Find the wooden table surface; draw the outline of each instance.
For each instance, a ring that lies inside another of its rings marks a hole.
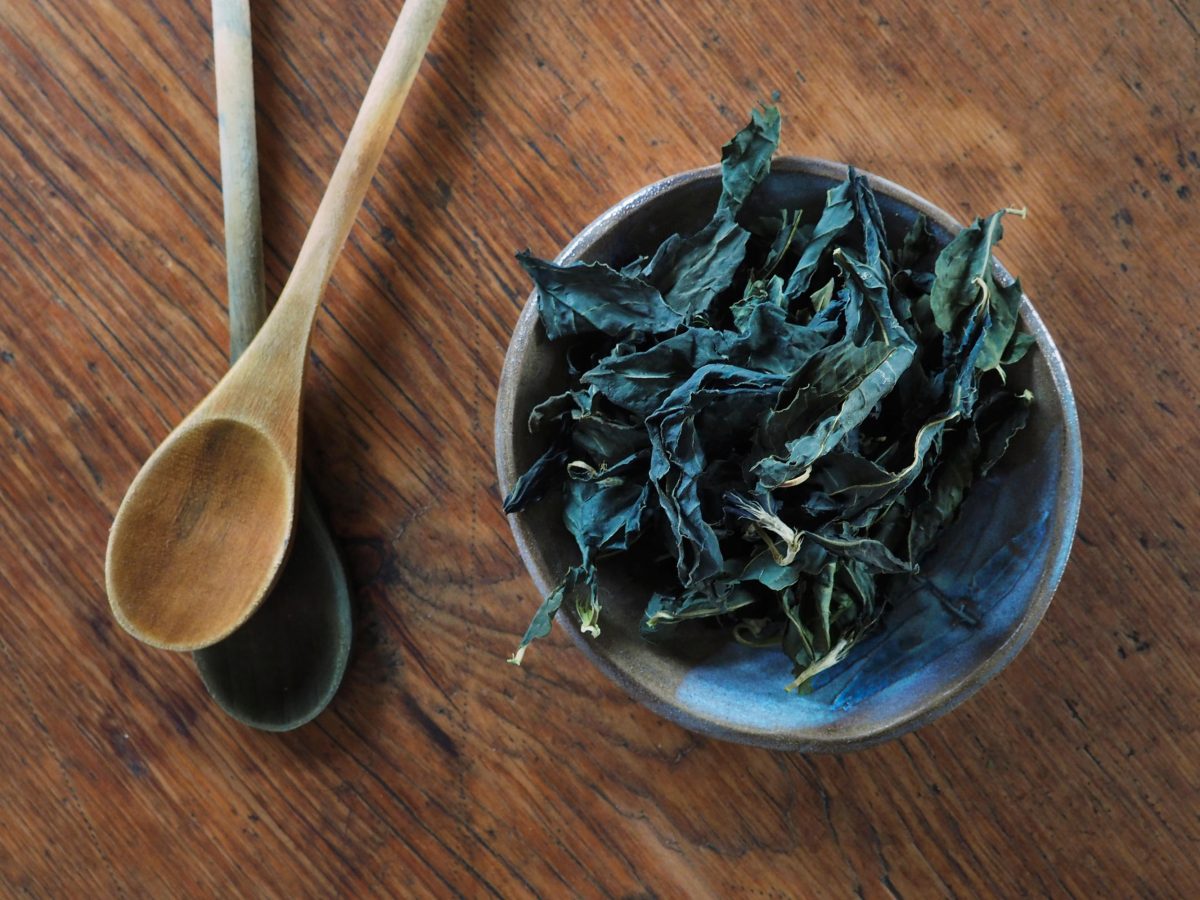
[[[1137,3],[854,3],[460,0],[451,3],[318,316],[306,412],[306,466],[347,558],[360,617],[350,671],[335,704],[313,724],[286,736],[251,732],[211,704],[189,658],[143,647],[113,624],[103,590],[103,555],[109,522],[140,462],[223,373],[227,332],[210,12],[202,0],[34,0],[0,5],[0,420],[0,878],[5,894],[59,895],[812,896],[1197,896],[1200,891],[1200,552],[1200,269],[1200,8],[1190,0]],[[1022,279],[1066,357],[1083,420],[1086,491],[1074,555],[1045,622],[1014,663],[965,706],[911,736],[848,757],[788,755],[701,739],[642,709],[590,668],[559,629],[517,669],[505,664],[537,601],[499,507],[491,450],[493,397],[508,336],[528,290],[513,251],[550,255],[603,208],[654,178],[711,161],[754,104],[778,91],[786,151],[848,161],[909,186],[963,216],[1018,202],[1032,213],[1010,227],[1000,256]],[[280,290],[394,20],[399,1],[254,0],[253,10],[269,292]]]

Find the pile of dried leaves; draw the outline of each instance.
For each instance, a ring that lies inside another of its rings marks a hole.
[[[649,541],[674,576],[648,600],[641,626],[644,634],[669,639],[680,622],[707,618],[749,645],[780,646],[795,664],[794,688],[842,659],[848,649],[881,618],[893,577],[911,573],[955,516],[971,484],[994,466],[1028,416],[1032,395],[1005,388],[1003,367],[1020,360],[1033,340],[1016,329],[1021,287],[994,280],[991,253],[1006,209],[972,223],[939,252],[925,220],[919,217],[898,246],[888,247],[877,202],[865,178],[854,173],[830,190],[818,217],[787,209],[772,221],[745,221],[745,200],[768,173],[779,135],[779,112],[765,107],[723,149],[721,196],[712,220],[695,234],[671,236],[652,254],[616,268],[601,264],[558,265],[524,254],[518,257],[536,284],[541,323],[568,358],[574,387],[537,405],[528,426],[546,436],[548,447],[506,498],[505,511],[517,512],[555,488],[564,492],[564,521],[583,555],[539,608],[512,661],[519,664],[530,642],[549,633],[553,616],[565,600],[574,601],[582,631],[599,635],[601,609],[596,561]]]

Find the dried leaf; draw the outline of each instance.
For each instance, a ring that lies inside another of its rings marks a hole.
[[[670,235],[652,254],[611,267],[598,264],[561,266],[520,255],[538,289],[539,312],[548,335],[564,348],[571,387],[535,407],[528,426],[550,444],[506,500],[506,509],[521,509],[556,483],[562,486],[564,526],[575,538],[582,559],[543,602],[513,659],[518,662],[531,641],[548,633],[553,615],[568,601],[583,632],[599,634],[601,610],[597,564],[643,542],[648,552],[673,561],[671,586],[654,592],[641,620],[643,634],[656,640],[686,640],[682,622],[726,630],[742,644],[781,648],[795,666],[791,690],[808,690],[864,642],[887,611],[893,590],[940,590],[919,575],[917,566],[958,518],[972,487],[996,465],[1027,421],[1033,397],[1003,387],[1004,367],[1017,363],[1036,342],[1016,329],[1020,287],[997,282],[992,257],[1004,211],[972,224],[939,252],[929,223],[919,214],[897,244],[890,245],[878,204],[867,180],[852,169],[806,224],[798,210],[750,214],[746,203],[768,172],[779,135],[778,112],[764,107],[722,151],[722,194],[710,221],[695,233]],[[1015,561],[1004,555],[974,574],[980,592],[1008,576]],[[965,596],[939,600],[956,622],[978,622],[978,608]]]
[[[672,331],[683,323],[683,317],[667,306],[658,290],[645,282],[621,273],[601,263],[578,263],[562,266],[536,258],[526,252],[516,255],[519,261],[532,278],[537,288],[539,315],[550,340],[598,333],[616,337]]]

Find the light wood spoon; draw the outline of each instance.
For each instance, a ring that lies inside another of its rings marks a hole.
[[[229,715],[248,726],[270,731],[285,731],[299,727],[321,714],[336,693],[346,669],[353,631],[351,600],[345,570],[332,537],[302,474],[298,516],[291,549],[281,575],[263,603],[233,634],[193,654],[200,675],[215,703]],[[266,319],[249,0],[213,0],[213,28],[230,325],[230,357],[235,363]]]
[[[167,437],[137,474],[119,508],[108,541],[105,584],[115,618],[132,635],[154,646],[181,651],[204,648],[229,635],[251,615],[273,586],[289,550],[297,505],[300,411],[312,324],[325,288],[447,0],[409,0],[404,5],[291,274],[270,317],[249,347],[201,404]]]

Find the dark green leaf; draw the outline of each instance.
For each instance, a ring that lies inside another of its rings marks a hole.
[[[908,573],[914,571],[914,566],[899,559],[880,542],[866,537],[826,535],[820,532],[804,532],[806,536],[813,540],[837,558],[858,562],[871,572],[886,574]]]
[[[602,360],[583,377],[583,381],[616,405],[644,418],[660,406],[668,394],[700,368],[714,364],[724,364],[763,373],[781,375],[793,372],[826,343],[836,324],[831,320],[815,320],[804,327],[788,322],[781,306],[765,303],[756,306],[747,313],[742,333],[702,328],[689,328],[642,351],[611,356]]]
[[[975,307],[980,301],[982,292],[990,290],[987,285],[991,278],[993,264],[992,249],[1003,234],[1001,219],[1005,213],[1002,209],[985,220],[978,218],[969,226],[960,231],[940,253],[935,264],[935,280],[931,294],[931,306],[937,326],[943,333],[951,333],[964,312]]]
[[[785,566],[778,563],[770,551],[765,551],[759,553],[748,562],[739,575],[741,580],[757,582],[774,591],[782,591],[795,585],[805,574],[801,567],[794,564]]]
[[[1037,341],[1035,336],[1026,332],[1014,332],[1001,361],[1002,365],[1007,366],[1014,365],[1025,357],[1030,348],[1036,345]]]
[[[666,626],[674,625],[684,621],[725,615],[752,604],[756,600],[750,592],[729,582],[717,582],[686,591],[677,596],[670,596],[655,592],[647,606],[641,624],[642,633],[652,633]]]
[[[856,216],[863,230],[865,258],[867,266],[878,273],[881,279],[886,280],[890,275],[893,265],[891,255],[886,242],[886,234],[881,215],[874,196],[865,177],[858,174],[853,167],[849,168],[849,178],[852,188]]]
[[[783,301],[782,292],[782,280],[776,275],[763,280],[752,280],[748,283],[742,299],[731,306],[730,310],[735,328],[741,332],[746,332],[749,320],[761,306],[776,306],[782,310],[786,320],[786,305]]]
[[[729,366],[709,365],[703,367],[676,389],[645,422],[651,436],[650,475],[674,535],[674,552],[680,583],[687,589],[718,574],[724,561],[718,537],[704,515],[700,489],[707,459],[696,425],[696,416],[715,401],[755,404],[770,401],[779,390],[782,378]]]
[[[785,625],[782,643],[783,651],[799,669],[808,666],[819,654],[815,648],[816,640],[804,614],[805,601],[809,592],[815,590],[822,590],[814,579],[795,589],[789,589],[781,593],[780,598]],[[832,590],[832,581],[828,587]]]
[[[825,205],[811,238],[804,248],[800,259],[785,285],[784,294],[789,303],[796,301],[808,291],[811,280],[820,265],[824,255],[854,220],[855,214],[851,183],[847,181],[829,189]]]
[[[658,289],[665,304],[685,321],[707,314],[714,299],[728,288],[744,258],[750,234],[733,220],[732,213],[723,209],[703,229],[688,237],[673,235],[664,242],[642,272],[643,280]]]
[[[827,281],[825,285],[812,293],[811,298],[812,309],[814,313],[819,313],[828,307],[832,300],[835,288],[835,280],[832,278]]]
[[[594,388],[613,403],[643,418],[649,415],[661,405],[664,399],[694,372],[703,366],[730,360],[739,337],[733,333],[704,328],[689,328],[642,351],[606,358],[583,376],[583,381]]]
[[[873,341],[863,346],[844,341],[814,355],[784,386],[779,403],[766,417],[761,430],[762,443],[769,453],[752,465],[761,489],[770,490],[787,485],[803,477],[813,463],[834,448],[848,432],[858,427],[894,386],[913,358],[913,347],[908,344]]]
[[[944,333],[951,333],[967,312],[982,304],[990,312],[990,324],[984,337],[984,346],[975,363],[984,372],[999,366],[1016,326],[1022,292],[1018,281],[1000,285],[994,276],[993,248],[1003,236],[1002,218],[1008,210],[1001,210],[986,219],[977,219],[955,237],[939,255],[935,264],[935,279],[930,300],[936,324]]]
[[[720,206],[734,214],[738,212],[753,190],[763,179],[769,171],[771,158],[779,142],[780,118],[777,108],[765,107],[752,111],[751,122],[722,148],[722,191]]]
[[[846,277],[846,285],[858,302],[869,311],[879,330],[875,336],[889,343],[894,342],[912,348],[913,342],[909,334],[900,324],[896,316],[881,259],[863,261],[851,252],[837,250],[833,257]]]
[[[573,476],[566,486],[566,501],[564,507],[564,522],[575,538],[586,564],[594,562],[601,554],[629,549],[640,533],[649,510],[651,488],[646,475],[647,462],[638,456],[603,471],[590,470],[581,477]]]
[[[568,570],[563,580],[542,602],[530,623],[515,653],[508,661],[515,665],[521,665],[525,653],[528,647],[534,640],[548,636],[552,629],[553,619],[567,596],[576,593],[581,582],[589,588],[589,593],[594,592],[594,577],[581,565]]]
[[[640,422],[634,422],[596,412],[575,417],[572,438],[572,447],[574,452],[587,458],[595,465],[610,465],[633,454],[649,449],[649,440],[644,427]]]
[[[1002,363],[1013,337],[1018,320],[1020,303],[1023,295],[1019,280],[1002,285],[993,279],[990,283],[989,306],[991,325],[985,337],[983,349],[976,363],[977,367],[982,371],[997,369]]]
[[[762,278],[769,278],[781,264],[801,234],[801,222],[802,214],[800,210],[790,211],[784,211],[774,239],[768,251],[762,267]]]
[[[696,428],[696,416],[715,400],[754,405],[770,401],[778,391],[783,378],[723,365],[706,365],[672,392],[647,420],[652,446],[650,476],[674,537],[674,552],[680,585],[689,588],[716,575],[721,570],[724,560],[717,535],[706,518],[700,494],[700,487],[707,461],[703,445]]]
[[[832,562],[823,568],[814,582],[813,598],[817,614],[817,628],[814,635],[816,649],[822,653],[827,652],[832,645],[831,630],[831,612],[833,596],[834,580],[837,568],[836,562]]]
[[[562,480],[565,473],[565,465],[567,457],[568,430],[564,427],[546,450],[517,481],[503,502],[503,509],[506,514],[516,513],[524,509],[541,498],[549,487]]]
[[[668,307],[657,289],[641,280],[623,274],[601,263],[574,263],[564,267],[538,259],[525,252],[516,256],[536,284],[540,317],[549,339],[600,333],[616,337],[672,331],[683,323],[683,317]]]
[[[1013,437],[1026,426],[1033,402],[1033,394],[1027,390],[1017,395],[1002,395],[1002,402],[993,405],[993,414],[990,421],[981,421],[980,425],[983,448],[979,466],[978,477],[985,477],[1004,455]]]
[[[564,417],[569,417],[578,412],[583,408],[590,405],[590,399],[586,392],[576,391],[567,391],[548,398],[535,406],[530,415],[528,425],[530,432],[537,432],[545,426],[559,425]]]
[[[924,213],[918,213],[906,234],[901,246],[895,256],[895,264],[902,269],[910,269],[915,266],[926,256],[930,253],[934,245],[933,235]]]
[[[830,339],[837,329],[837,321],[831,317],[817,317],[802,326],[788,321],[785,307],[780,303],[777,289],[780,280],[774,277],[771,281],[772,288],[767,298],[746,312],[740,326],[741,336],[728,353],[729,360],[737,365],[754,370],[781,375],[791,375],[829,343]]]
[[[908,536],[908,553],[911,560],[918,561],[928,551],[947,524],[953,521],[975,476],[975,469],[980,450],[979,438],[974,425],[967,425],[953,430],[949,439],[945,444],[936,472],[929,485],[927,498],[913,509]]]

